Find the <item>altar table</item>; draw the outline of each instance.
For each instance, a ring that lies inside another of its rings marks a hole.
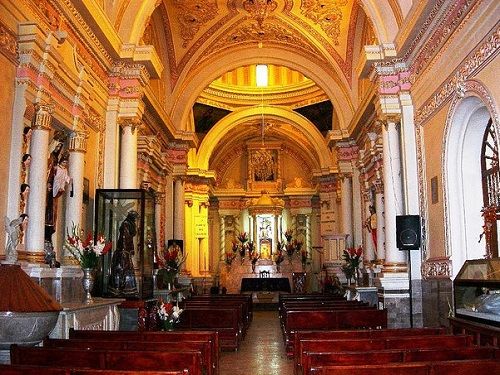
[[[278,278],[242,278],[241,283],[241,293],[247,292],[258,291],[286,292],[291,293],[290,280],[286,277],[280,277]]]

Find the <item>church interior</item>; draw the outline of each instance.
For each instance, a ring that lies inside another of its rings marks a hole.
[[[498,155],[500,86],[498,82],[500,41],[500,2],[484,0],[142,0],[8,0],[0,2],[0,87],[0,138],[7,142],[0,149],[0,211],[6,221],[0,239],[0,363],[12,363],[11,368],[0,364],[0,373],[12,373],[32,354],[22,345],[10,350],[12,326],[30,326],[9,313],[57,310],[48,340],[77,340],[79,331],[91,330],[98,341],[98,331],[152,330],[164,304],[181,304],[179,331],[218,324],[220,348],[236,352],[222,353],[220,363],[202,370],[204,374],[232,373],[256,343],[273,348],[266,334],[275,330],[280,352],[274,356],[257,350],[253,373],[286,374],[344,374],[325,365],[309,372],[309,357],[301,355],[300,329],[331,330],[356,326],[336,325],[312,308],[322,303],[340,311],[337,293],[349,303],[352,322],[360,305],[372,309],[360,315],[356,328],[390,330],[422,330],[418,335],[446,335],[441,330],[467,336],[470,344],[498,347],[500,336],[500,260],[499,256],[500,182]],[[243,311],[236,342],[225,336],[220,320],[231,321],[235,312],[226,306],[237,303]],[[463,368],[500,370],[500,362],[489,359],[483,347],[483,363],[463,363]],[[366,362],[381,374],[393,373],[378,362]],[[254,304],[254,322],[264,336],[249,330]],[[456,367],[444,365],[438,373],[456,373]],[[269,320],[270,306],[280,315]],[[358,374],[353,366],[344,373]]]

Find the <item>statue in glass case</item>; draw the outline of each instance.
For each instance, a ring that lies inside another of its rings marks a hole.
[[[138,211],[130,210],[125,219],[121,224],[119,228],[119,233],[116,248],[112,256],[110,277],[108,291],[113,296],[135,297],[138,296],[138,292],[134,269],[133,258],[135,251],[134,242],[133,240],[137,233],[136,221],[139,216]]]

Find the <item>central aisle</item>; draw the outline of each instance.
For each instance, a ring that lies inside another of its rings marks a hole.
[[[220,375],[293,375],[293,360],[288,360],[286,357],[277,311],[253,311],[253,320],[248,331],[247,335],[241,345],[239,351],[235,352],[222,352],[220,359]]]

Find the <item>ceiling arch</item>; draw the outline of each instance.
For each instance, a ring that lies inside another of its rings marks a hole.
[[[284,109],[280,107],[265,106],[259,107],[246,108],[232,113],[220,120],[207,134],[201,143],[195,158],[191,161],[195,164],[191,168],[197,168],[201,170],[208,170],[211,156],[218,144],[228,132],[240,125],[249,121],[261,119],[263,112],[267,119],[272,119],[286,122],[303,135],[315,153],[315,157],[319,165],[322,170],[332,170],[333,166],[331,154],[323,137],[319,131],[304,117],[292,111]]]
[[[122,0],[113,2],[113,6],[107,6],[103,9],[116,28],[124,44],[137,44],[155,8],[163,2],[173,0],[147,0],[139,1]],[[401,12],[401,7],[406,12],[408,7],[408,1],[382,0],[359,0],[358,2],[363,8],[374,25],[376,36],[380,42],[393,42],[398,31],[397,13]],[[230,1],[218,1],[220,8],[228,7],[230,2],[231,7],[240,6],[239,1],[234,0]],[[282,0],[283,5],[281,9],[293,6],[294,1],[290,0]],[[357,0],[348,0],[347,3],[351,3]],[[400,1],[403,6],[399,5]]]
[[[303,74],[316,83],[326,94],[332,102],[338,118],[340,128],[345,128],[353,116],[354,108],[348,89],[348,84],[337,75],[333,75],[326,68],[292,51],[270,47],[261,49],[257,48],[227,51],[227,53],[197,66],[195,70],[191,72],[189,78],[184,79],[183,85],[176,87],[173,95],[175,99],[167,110],[171,115],[173,122],[177,128],[186,131],[193,131],[193,129],[188,129],[187,126],[192,126],[190,119],[192,106],[202,91],[212,82],[226,72],[240,66],[260,63],[280,65],[293,69]]]

